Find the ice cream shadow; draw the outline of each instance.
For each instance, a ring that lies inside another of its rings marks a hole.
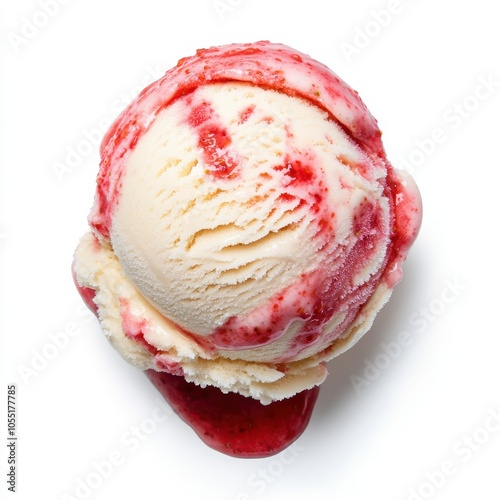
[[[369,398],[360,397],[375,389],[376,385],[384,383],[384,378],[391,376],[391,366],[394,370],[396,362],[405,355],[406,346],[402,345],[399,339],[414,336],[408,322],[415,308],[415,299],[426,278],[422,271],[425,267],[419,260],[418,252],[414,252],[404,266],[404,280],[395,288],[390,301],[380,311],[369,332],[353,347],[328,363],[329,376],[323,384],[313,416],[316,426],[332,426],[341,413],[355,409],[360,404],[370,404]],[[406,343],[413,345],[414,338]]]

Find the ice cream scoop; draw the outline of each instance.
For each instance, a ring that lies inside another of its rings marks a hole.
[[[157,384],[162,372],[202,387],[210,386],[270,405],[314,389],[327,377],[326,362],[352,346],[368,329],[402,275],[401,265],[421,226],[421,201],[412,178],[394,169],[386,158],[377,124],[355,91],[321,63],[285,45],[260,42],[209,48],[183,60],[143,91],[121,114],[103,139],[95,203],[89,218],[91,230],[81,240],[74,258],[75,280],[84,297],[97,312],[104,333],[127,361],[148,372]],[[244,457],[246,451],[232,453]]]

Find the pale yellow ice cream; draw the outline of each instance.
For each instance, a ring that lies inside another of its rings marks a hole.
[[[328,373],[324,363],[353,345],[368,329],[400,277],[400,265],[420,223],[419,195],[411,179],[395,173],[383,155],[375,122],[348,87],[317,63],[318,83],[312,95],[342,90],[337,99],[355,102],[361,109],[344,112],[343,122],[320,103],[275,85],[257,85],[253,73],[241,78],[206,81],[177,94],[167,102],[156,99],[163,86],[172,85],[183,64],[144,92],[126,111],[105,139],[98,194],[91,218],[92,232],[84,236],[75,254],[74,270],[78,286],[95,290],[94,300],[103,331],[123,357],[138,368],[169,371],[201,385],[211,385],[268,402],[288,397],[322,382]],[[287,48],[284,54],[291,89],[306,57]],[[278,46],[264,46],[265,57],[275,54]],[[199,54],[189,67],[195,69],[203,57]],[[255,58],[255,68],[271,60]],[[139,109],[142,122],[130,116]]]

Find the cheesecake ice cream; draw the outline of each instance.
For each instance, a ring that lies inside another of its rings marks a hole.
[[[288,398],[322,383],[327,375],[326,362],[350,348],[366,333],[402,275],[401,266],[419,230],[422,209],[418,191],[411,177],[394,169],[386,158],[378,125],[356,92],[324,65],[287,46],[266,42],[212,47],[183,59],[160,79],[145,89],[121,114],[104,137],[94,205],[89,217],[90,231],[82,237],[74,257],[73,270],[78,289],[97,314],[104,334],[124,359],[139,369],[170,373],[202,387],[210,386],[268,403]]]

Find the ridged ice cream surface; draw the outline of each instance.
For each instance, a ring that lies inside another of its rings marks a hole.
[[[130,156],[124,177],[120,203],[116,209],[111,236],[114,250],[128,275],[147,299],[163,314],[190,332],[205,336],[234,316],[244,316],[308,273],[327,263],[331,266],[342,266],[341,250],[350,250],[354,210],[364,204],[378,204],[382,194],[379,183],[372,184],[351,170],[348,164],[368,164],[369,160],[325,113],[304,100],[242,84],[216,84],[205,86],[178,100],[158,115],[155,122]],[[214,166],[204,159],[205,152],[197,146],[202,127],[208,127],[207,142],[220,140],[217,135],[232,139],[227,147],[215,146],[209,155],[219,156],[225,170],[221,175],[219,163]],[[356,279],[362,281],[379,267],[385,251],[385,243],[382,239],[377,258],[366,262]],[[389,206],[386,202],[380,208],[387,235]],[[326,232],[321,222],[332,226]],[[384,175],[379,168],[374,177]]]
[[[185,60],[142,93],[120,117],[105,137],[95,205],[89,221],[93,231],[83,238],[75,255],[74,270],[78,286],[95,292],[94,300],[103,330],[120,353],[138,368],[168,371],[202,385],[212,385],[266,401],[285,398],[322,382],[326,375],[325,362],[354,344],[367,330],[401,276],[401,265],[420,225],[421,212],[419,194],[410,177],[396,172],[386,160],[376,123],[354,91],[321,64],[285,46],[262,42],[251,45],[235,45],[204,50]]]

